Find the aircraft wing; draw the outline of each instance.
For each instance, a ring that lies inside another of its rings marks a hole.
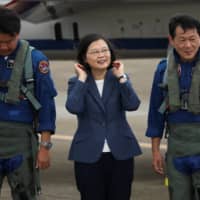
[[[109,1],[114,1],[112,0],[91,0],[93,1],[85,0],[25,0],[12,0],[8,1],[4,0],[1,0],[0,5],[2,5],[8,8],[15,10],[20,14],[21,18],[27,21],[34,23],[39,23],[51,20],[60,18],[66,16],[71,16],[76,14],[77,13],[83,12],[89,9],[96,8],[99,6],[105,6],[104,2],[108,4]]]
[[[170,3],[175,2],[186,2],[191,0],[1,0],[0,5],[2,5],[15,10],[19,13],[24,20],[34,23],[39,23],[51,20],[60,18],[66,16],[71,16],[82,13],[88,10],[92,9],[96,9],[100,7],[109,7],[113,5],[114,4],[119,4],[123,5],[126,3],[133,4],[142,3],[147,3],[166,2]]]
[[[35,1],[30,0],[32,1],[16,0],[1,0],[0,5],[14,10],[20,14],[24,13],[40,3],[40,1],[34,0]]]

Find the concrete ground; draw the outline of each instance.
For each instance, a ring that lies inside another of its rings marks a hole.
[[[69,147],[76,127],[76,118],[67,112],[65,107],[67,82],[68,78],[74,74],[73,65],[74,61],[69,61],[65,60],[55,61],[50,61],[52,74],[58,91],[58,96],[56,97],[57,113],[57,127],[56,134],[52,139],[54,145],[51,151],[51,157],[52,161],[50,169],[41,172],[43,190],[39,200],[79,200],[80,197],[75,185],[73,170],[73,162],[67,160]],[[138,111],[127,113],[128,120],[138,139],[143,151],[143,155],[136,158],[135,171],[135,179],[132,188],[132,195],[131,200],[167,200],[168,196],[167,189],[164,185],[164,178],[154,173],[151,164],[151,155],[150,140],[145,137],[149,97],[154,71],[156,66],[161,58],[146,59],[123,59],[126,73],[128,73],[132,81],[133,85],[139,96],[142,102]],[[3,200],[10,200],[10,190],[5,180],[2,191],[1,198]],[[163,155],[164,154],[166,145],[162,144]]]

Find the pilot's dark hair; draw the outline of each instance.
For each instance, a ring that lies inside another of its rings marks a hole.
[[[177,27],[179,26],[185,31],[189,29],[196,29],[199,35],[200,35],[200,22],[198,20],[191,16],[186,14],[177,14],[171,18],[169,22],[169,33],[172,38],[176,37],[175,36],[175,32]]]
[[[100,34],[92,33],[83,37],[80,41],[79,46],[78,44],[77,60],[80,64],[84,65],[85,69],[86,68],[89,72],[91,68],[90,67],[85,61],[88,48],[91,43],[98,40],[104,40],[108,46],[109,49],[111,54],[111,62],[109,67],[108,68],[109,70],[112,66],[112,63],[115,59],[116,61],[116,55],[114,51],[114,49],[110,41],[102,35]]]
[[[20,19],[17,13],[14,11],[10,9],[0,6],[0,33],[8,34],[12,36],[14,36],[17,32],[17,35],[20,31],[21,26]]]

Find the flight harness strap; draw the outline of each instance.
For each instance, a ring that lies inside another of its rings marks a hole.
[[[38,111],[41,107],[41,105],[35,97],[34,94],[34,80],[33,76],[32,59],[31,53],[34,48],[29,46],[28,42],[23,40],[21,40],[21,45],[16,57],[10,80],[7,82],[8,92],[6,93],[0,92],[0,100],[6,103],[15,104],[19,103],[20,101],[19,97],[20,93],[20,90],[28,99],[31,103],[35,110]],[[23,69],[26,83],[26,87],[22,83],[22,79]]]
[[[161,82],[158,86],[164,90],[165,92],[165,97],[163,101],[158,110],[159,113],[164,114],[168,109],[169,103],[168,88],[167,80],[168,74],[168,64],[169,56],[168,54],[167,61],[167,66],[165,70],[162,83]]]
[[[169,99],[170,111],[173,112],[174,112],[181,108],[180,92],[179,83],[178,70],[178,66],[175,60],[175,58],[173,52],[174,51],[170,51],[168,56],[167,63],[167,76],[166,80],[168,85],[168,93]]]
[[[34,48],[33,47],[29,47],[29,50],[28,50],[25,62],[24,77],[25,75],[26,84],[26,88],[22,83],[21,88],[22,93],[28,98],[28,99],[31,103],[35,110],[37,111],[41,108],[41,104],[38,101],[33,94],[34,94],[34,80],[33,75],[32,60],[31,53]]]
[[[189,108],[188,109],[189,111],[195,113],[195,114],[199,114],[200,112],[200,61],[198,60],[195,67],[194,68],[192,79],[191,85],[190,92],[188,99]]]
[[[19,50],[16,56],[15,62],[13,67],[11,77],[9,81],[8,82],[8,91],[6,95],[5,93],[5,102],[7,103],[16,104],[20,102],[19,96],[20,92],[20,88],[23,71],[26,55],[29,46],[28,42],[24,41],[21,41],[21,45],[19,48]]]
[[[187,110],[195,114],[199,114],[200,112],[200,61],[197,61],[192,76],[192,80],[190,90],[189,92],[180,91],[179,85],[178,68],[178,64],[176,64],[174,54],[173,56],[173,51],[170,51],[167,60],[167,67],[164,73],[163,82],[158,86],[166,90],[165,92],[166,92],[164,100],[158,110],[161,114],[164,114],[169,107],[169,112],[174,112],[178,110],[178,109],[182,109]]]

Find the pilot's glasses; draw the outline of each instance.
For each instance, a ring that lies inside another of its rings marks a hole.
[[[108,48],[102,48],[101,50],[95,49],[90,50],[88,53],[89,54],[93,56],[97,56],[101,54],[105,55],[111,52],[110,51]]]
[[[6,40],[1,40],[0,38],[0,46],[8,46],[12,45],[12,43],[16,41],[16,36],[11,37],[10,39]]]

